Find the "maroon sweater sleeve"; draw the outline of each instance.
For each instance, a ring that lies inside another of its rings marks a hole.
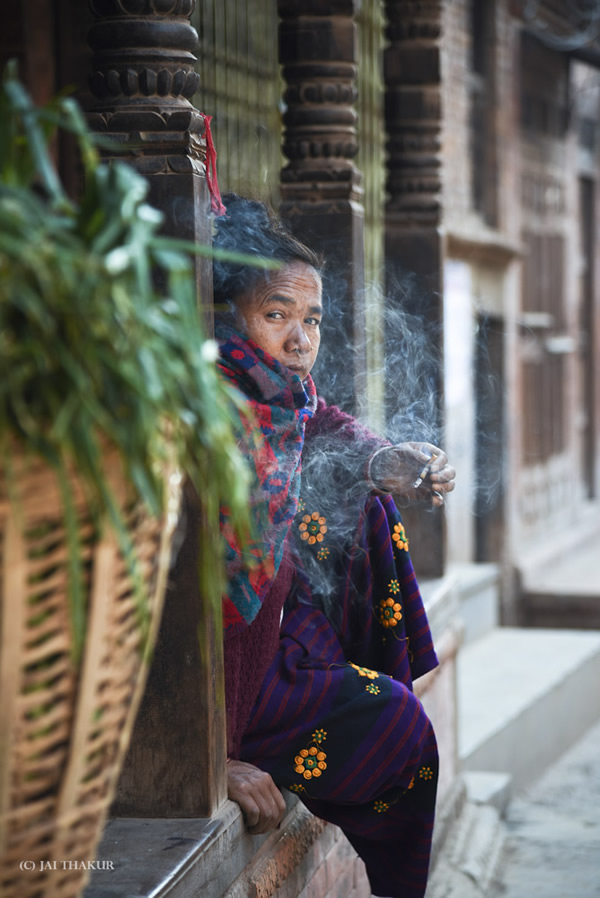
[[[279,638],[281,611],[291,588],[294,568],[286,546],[278,573],[255,620],[243,631],[224,639],[224,658],[227,728],[228,756],[239,760],[242,737],[266,673],[279,647]]]
[[[319,397],[315,414],[306,422],[305,441],[309,443],[319,436],[325,436],[334,437],[348,443],[357,442],[363,449],[372,447],[375,449],[384,445],[390,445],[388,440],[375,434],[363,425],[355,418],[334,405],[327,405],[323,399]]]
[[[327,404],[319,398],[316,412],[306,425],[304,450],[302,459],[303,471],[303,486],[305,480],[311,483],[326,482],[334,486],[340,496],[355,500],[363,498],[371,492],[373,486],[368,477],[368,464],[370,456],[379,448],[391,445],[388,440],[375,434],[337,406]]]

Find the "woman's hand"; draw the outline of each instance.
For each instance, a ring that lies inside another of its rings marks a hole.
[[[417,442],[406,442],[378,450],[372,457],[370,468],[371,479],[376,488],[412,501],[429,499],[435,507],[443,505],[446,494],[454,490],[456,473],[454,468],[449,465],[446,453],[441,449],[429,443]]]
[[[227,775],[228,797],[239,804],[243,814],[248,831],[253,834],[265,833],[275,828],[282,820],[286,807],[282,794],[268,773],[253,765],[242,761],[228,759],[227,764]]]

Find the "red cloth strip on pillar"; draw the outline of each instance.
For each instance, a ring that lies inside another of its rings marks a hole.
[[[226,214],[226,209],[222,202],[218,182],[216,161],[217,155],[212,135],[210,124],[212,119],[212,115],[204,115],[206,147],[206,178],[207,184],[211,197],[211,209],[216,215],[220,216]]]

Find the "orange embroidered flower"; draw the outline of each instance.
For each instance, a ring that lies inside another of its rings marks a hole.
[[[297,793],[306,792],[305,788],[303,784],[299,784],[295,783],[288,787],[290,791]]]
[[[389,586],[389,590],[393,595],[397,595],[400,591],[400,585],[398,579],[394,579],[390,581]]]
[[[313,741],[319,744],[326,740],[327,733],[328,732],[322,729],[318,729],[312,733],[312,739]]]
[[[365,686],[365,690],[370,693],[374,695],[379,694],[380,690],[379,686],[375,685],[374,683],[370,682]]]
[[[324,534],[327,533],[326,518],[317,512],[310,513],[303,516],[302,521],[299,525],[300,536],[302,540],[307,541],[309,545],[313,545],[317,542],[321,543],[324,538]]]
[[[329,548],[321,545],[317,553],[317,558],[320,562],[326,560],[329,556],[330,552]]]
[[[392,598],[387,598],[382,600],[381,601],[379,607],[379,619],[381,624],[385,627],[396,627],[398,623],[402,618],[402,606]]]
[[[390,805],[382,800],[378,800],[373,803],[373,808],[376,812],[381,813],[385,812],[385,811],[389,810]]]
[[[428,767],[424,767],[419,770],[419,777],[425,780],[429,780],[433,779],[433,772],[432,768]]]
[[[314,777],[320,777],[327,766],[325,760],[327,755],[314,746],[308,749],[302,749],[294,759],[295,768],[295,772],[302,775],[306,779],[310,779]]]
[[[408,551],[408,541],[406,537],[405,529],[402,523],[399,522],[394,525],[392,536],[392,538],[396,545],[397,549]]]
[[[372,680],[379,677],[379,673],[368,668],[359,666],[349,662],[350,666],[358,672],[360,676],[367,677]]]

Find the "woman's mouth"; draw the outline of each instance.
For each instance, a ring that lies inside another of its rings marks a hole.
[[[302,376],[306,376],[305,375],[306,370],[304,366],[294,365],[287,365],[288,369],[302,377]]]

